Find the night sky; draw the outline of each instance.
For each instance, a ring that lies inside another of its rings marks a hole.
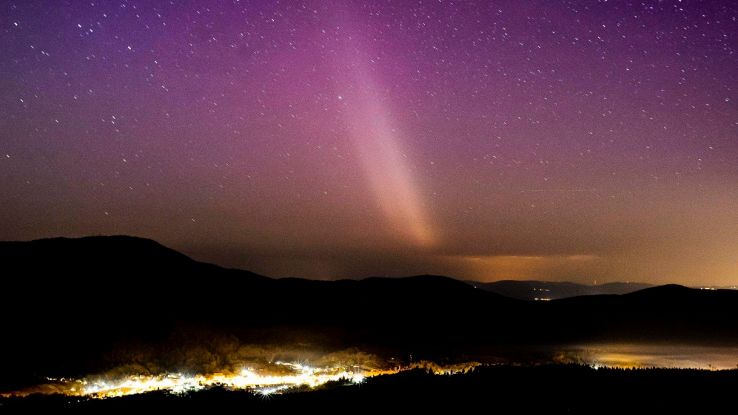
[[[738,283],[738,1],[719,1],[297,1],[0,1],[0,240],[100,234],[128,234],[152,238],[199,259],[271,275],[331,278],[430,273],[483,280],[526,279],[704,284]]]

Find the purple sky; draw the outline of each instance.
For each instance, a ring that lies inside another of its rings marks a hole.
[[[96,234],[128,234],[149,237],[201,259],[276,276],[328,278],[431,273],[484,280],[514,278],[584,281],[632,280],[692,284],[738,284],[738,3],[731,1],[283,1],[2,1],[0,8],[0,240]]]

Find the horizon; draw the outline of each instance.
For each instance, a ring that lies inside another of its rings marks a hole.
[[[452,275],[442,274],[431,274],[427,273],[402,275],[384,275],[374,274],[359,276],[348,276],[340,278],[316,278],[309,276],[292,275],[284,276],[274,276],[255,272],[249,269],[228,267],[223,265],[200,260],[160,242],[153,239],[133,235],[117,234],[115,235],[91,235],[75,237],[55,236],[36,239],[14,241],[0,240],[0,243],[23,243],[50,240],[77,240],[95,238],[126,238],[136,241],[143,241],[152,242],[164,248],[184,255],[191,260],[196,262],[213,265],[223,268],[252,273],[264,277],[275,279],[293,278],[320,281],[361,280],[371,278],[393,278],[440,277],[471,284],[488,284],[509,282],[522,283],[565,284],[570,284],[592,288],[597,286],[618,285],[636,285],[645,286],[642,289],[671,285],[675,285],[697,289],[729,289],[734,290],[738,289],[738,285],[687,285],[670,282],[662,284],[653,284],[640,281],[621,280],[603,281],[594,280],[590,282],[584,281],[533,279],[510,279],[504,278],[492,280],[479,280],[467,279]]]
[[[587,283],[625,280],[693,286],[738,285],[738,5],[734,2],[556,2],[536,0],[471,3],[360,1],[277,3],[268,1],[171,4],[131,0],[119,3],[37,1],[0,3],[0,93],[0,195],[0,240],[18,240],[99,234],[131,234],[153,239],[199,260],[277,277],[300,276],[323,279],[435,274],[475,280],[528,279]]]

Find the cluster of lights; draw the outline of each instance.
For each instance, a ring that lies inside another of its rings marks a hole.
[[[37,393],[58,393],[71,396],[98,398],[107,398],[125,396],[157,391],[165,391],[175,394],[189,393],[217,386],[232,390],[249,390],[262,395],[270,395],[301,387],[315,388],[332,381],[345,381],[355,384],[362,383],[366,377],[397,373],[404,370],[422,368],[436,374],[454,374],[476,367],[476,363],[443,367],[429,362],[419,362],[405,368],[381,369],[366,369],[358,366],[344,367],[313,367],[302,363],[277,361],[273,364],[279,368],[272,373],[266,373],[247,367],[236,373],[219,373],[190,375],[182,373],[170,373],[155,375],[130,375],[112,380],[101,378],[61,379],[52,384],[43,385],[10,394],[8,396],[25,396]]]
[[[219,386],[234,390],[250,390],[263,395],[267,395],[302,386],[316,387],[332,381],[345,380],[354,383],[361,383],[365,377],[364,371],[357,368],[317,368],[298,363],[282,362],[274,362],[279,366],[287,367],[287,374],[262,374],[250,368],[244,368],[240,372],[230,374],[220,373],[191,375],[180,373],[170,373],[158,375],[133,375],[114,380],[94,379],[68,380],[65,394],[75,396],[83,396],[99,398],[117,397],[156,391],[166,391],[176,394],[181,394]]]
[[[61,394],[69,396],[96,398],[108,398],[138,394],[156,391],[164,391],[174,394],[184,394],[214,387],[221,387],[231,390],[248,390],[261,395],[280,393],[302,387],[315,388],[330,382],[343,381],[357,384],[372,376],[395,374],[401,371],[420,368],[437,375],[444,375],[465,372],[476,367],[479,363],[468,363],[446,366],[441,366],[431,362],[416,362],[408,366],[389,369],[369,369],[357,366],[314,367],[303,363],[278,361],[273,363],[272,370],[256,370],[247,366],[237,373],[186,374],[177,372],[154,375],[131,375],[111,379],[104,377],[90,377],[79,379],[50,379],[51,383],[11,393],[3,396],[27,396],[33,394]]]

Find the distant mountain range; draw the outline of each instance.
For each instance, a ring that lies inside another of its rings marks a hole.
[[[593,285],[568,282],[559,282],[528,280],[501,280],[492,282],[465,281],[474,287],[512,298],[531,301],[547,301],[579,296],[592,295],[620,295],[654,287],[652,284],[633,282],[613,282]],[[738,286],[701,286],[692,288],[703,290],[737,290]]]
[[[402,356],[443,356],[482,353],[525,345],[594,341],[648,341],[738,344],[738,290],[697,290],[674,285],[652,287],[622,295],[612,294],[642,288],[633,284],[595,286],[606,294],[554,299],[579,293],[594,294],[594,287],[532,282],[469,283],[439,276],[419,276],[404,278],[369,278],[361,280],[318,281],[294,278],[274,279],[248,272],[198,262],[153,241],[125,236],[75,238],[58,238],[24,242],[0,242],[0,269],[4,288],[0,292],[0,312],[4,316],[0,349],[0,386],[42,373],[84,374],[114,364],[120,346],[153,348],[166,355],[170,344],[196,344],[224,336],[246,343],[313,344],[328,350],[349,347]],[[553,301],[529,301],[532,288],[551,291],[534,291]]]
[[[580,284],[568,282],[528,281],[510,280],[503,280],[492,282],[467,281],[472,286],[512,298],[534,301],[547,301],[571,297],[587,295],[614,295],[626,294],[654,286],[651,284],[627,282],[616,282],[593,285]]]

